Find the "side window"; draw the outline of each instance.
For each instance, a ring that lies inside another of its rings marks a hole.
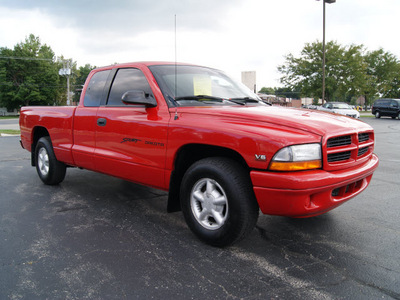
[[[122,95],[126,92],[130,90],[141,90],[153,97],[153,95],[149,84],[143,73],[139,69],[135,69],[119,69],[116,75],[112,85],[107,104],[109,106],[126,106],[122,101]]]
[[[395,101],[391,101],[391,105],[389,106],[397,108],[398,107],[398,103]]]
[[[111,70],[106,70],[104,71],[100,71],[94,74],[90,80],[84,97],[84,106],[91,107],[95,107],[100,106],[100,103],[102,99],[104,87]]]

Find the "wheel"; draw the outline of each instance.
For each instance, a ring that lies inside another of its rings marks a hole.
[[[37,143],[35,150],[35,159],[36,169],[38,174],[40,178],[45,184],[50,185],[54,185],[58,184],[64,180],[66,173],[66,165],[63,163],[58,161],[55,156],[50,138],[48,137],[41,137]]]
[[[375,114],[375,118],[380,118],[381,116],[379,111],[376,111]]]
[[[181,186],[181,205],[183,214],[189,227],[196,236],[206,243],[215,246],[222,247],[227,246],[238,241],[251,232],[257,222],[258,216],[259,208],[252,189],[252,184],[248,174],[242,166],[233,160],[224,158],[206,158],[195,163],[188,169],[183,178]]]

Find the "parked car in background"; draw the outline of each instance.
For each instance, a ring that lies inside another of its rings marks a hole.
[[[309,109],[317,110],[318,108],[318,106],[316,105],[311,104],[307,105],[303,105],[302,108]]]
[[[342,102],[327,102],[320,107],[319,110],[324,111],[328,111],[330,112],[339,114],[358,119],[360,117],[360,113],[356,110],[352,108],[349,104]]]
[[[396,118],[400,119],[400,99],[393,99],[383,98],[375,101],[372,107],[372,113],[376,118],[380,118],[382,116],[387,116],[392,117],[392,120]]]

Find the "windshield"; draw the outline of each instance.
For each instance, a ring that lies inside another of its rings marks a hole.
[[[157,81],[158,84],[162,91],[165,98],[171,106],[190,106],[213,105],[243,105],[247,104],[256,105],[263,105],[259,98],[246,87],[240,83],[236,82],[220,71],[204,67],[179,65],[158,65],[149,67]]]

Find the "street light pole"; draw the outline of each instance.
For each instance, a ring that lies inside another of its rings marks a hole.
[[[325,49],[325,0],[323,0],[323,50],[322,48],[323,54],[322,73],[322,105],[324,104],[325,96],[325,64],[326,60]]]
[[[325,39],[325,3],[327,3],[331,4],[336,2],[336,0],[323,0],[323,51],[322,49],[323,53],[322,72],[322,104],[324,104],[325,96],[325,70],[326,58]],[[316,0],[318,1],[320,0]]]

